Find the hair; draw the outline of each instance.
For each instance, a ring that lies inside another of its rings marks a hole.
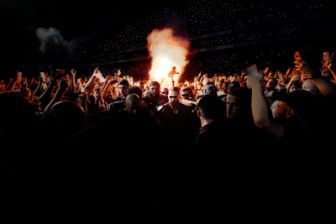
[[[119,81],[118,84],[119,85],[124,85],[129,86],[129,84],[128,80],[124,79],[123,79]]]
[[[239,101],[241,105],[244,109],[246,108],[250,109],[251,107],[251,90],[248,89],[244,87],[239,87],[231,90],[229,94],[231,95],[239,98]]]
[[[178,87],[173,87],[169,90],[172,91],[174,91],[179,93],[179,91],[180,91]]]
[[[227,92],[230,93],[234,90],[240,87],[240,86],[239,82],[233,81],[235,82],[230,82],[227,87]]]
[[[82,107],[78,104],[74,102],[65,100],[55,103],[45,114],[45,120],[51,130],[49,130],[55,134],[69,137],[74,134],[82,128],[84,127],[86,121],[85,118],[85,113]]]
[[[309,64],[305,63],[304,62],[301,68],[301,71],[303,71],[307,72],[311,74],[313,78],[317,77],[318,72],[313,69]]]
[[[206,95],[202,97],[201,98],[198,103],[197,106],[201,111],[204,117],[210,119],[219,119],[223,117],[224,118],[225,111],[224,110],[224,106],[222,101],[216,97],[212,95]]]
[[[150,84],[150,86],[156,86],[160,87],[160,86],[159,82],[155,81],[151,81]]]
[[[205,87],[204,89],[205,93],[205,94],[209,94],[212,95],[217,96],[217,89],[214,83],[210,82],[208,82]]]
[[[128,89],[127,94],[127,95],[134,94],[138,95],[139,98],[142,99],[142,93],[143,95],[141,88],[137,86],[132,86]]]
[[[137,110],[139,107],[141,100],[140,102],[140,98],[137,94],[133,93],[131,94],[129,94],[126,98],[126,103],[125,101],[127,111],[129,112],[133,112],[133,110]]]

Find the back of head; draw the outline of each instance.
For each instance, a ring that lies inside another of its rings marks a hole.
[[[142,93],[143,95],[141,88],[137,86],[131,86],[128,90],[127,94],[129,95],[132,94],[136,94],[140,99],[141,101],[142,97]]]
[[[197,109],[198,107],[201,111],[203,116],[208,119],[214,119],[216,120],[224,118],[225,114],[224,106],[222,101],[215,96],[211,95],[206,95],[202,97],[201,97],[197,104]]]
[[[16,92],[5,92],[0,94],[0,104],[1,108],[0,113],[0,137],[7,140],[7,137],[19,138],[24,137],[29,134],[33,134],[29,130],[33,127],[32,122],[34,122],[35,115],[33,109],[20,93]]]
[[[210,82],[211,83],[207,83],[205,87],[204,92],[206,95],[210,95],[217,96],[217,89],[214,83]]]
[[[151,81],[150,84],[150,86],[156,86],[156,87],[160,88],[160,86],[159,82],[155,81]]]
[[[244,87],[238,87],[236,88],[235,88],[230,91],[230,95],[232,95],[239,98],[239,101],[242,107],[247,108],[251,108],[251,91],[248,89]]]
[[[302,85],[302,89],[307,91],[313,94],[314,95],[318,95],[320,94],[319,90],[316,85],[314,81],[310,79],[306,79],[306,81],[305,79]]]
[[[83,109],[78,104],[71,101],[59,101],[52,106],[45,114],[45,120],[48,127],[53,134],[57,134],[58,136],[69,137],[77,132],[84,127],[85,123],[85,114]]]
[[[318,110],[318,102],[316,97],[310,92],[303,90],[297,90],[287,94],[278,94],[274,95],[275,99],[286,102],[293,110],[295,114],[302,118],[308,119],[313,117],[315,113],[313,112]]]
[[[313,69],[313,67],[312,67],[307,63],[303,63],[302,68],[301,66],[301,71],[304,73],[310,74],[312,78],[318,77],[317,76],[318,72]]]
[[[128,80],[124,79],[120,80],[118,83],[118,85],[122,85],[129,86],[129,84]]]
[[[324,96],[334,96],[336,93],[336,89],[334,85],[330,82],[325,79],[319,77],[312,80],[317,88],[318,88],[319,92]]]
[[[126,108],[129,113],[135,114],[140,107],[141,102],[139,96],[135,94],[129,94],[126,98]]]
[[[235,89],[240,87],[240,84],[238,82],[234,81],[235,82],[231,82],[228,84],[227,91],[229,93]]]

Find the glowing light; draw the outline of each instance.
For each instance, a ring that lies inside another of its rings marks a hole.
[[[153,30],[147,38],[148,42],[148,48],[152,61],[151,68],[149,72],[150,80],[154,80],[160,82],[161,87],[168,87],[172,85],[172,80],[168,77],[168,73],[171,71],[173,66],[176,66],[176,71],[180,74],[175,74],[173,78],[175,83],[178,83],[179,80],[184,71],[185,67],[188,63],[187,57],[188,55],[190,43],[188,39],[178,37],[173,35],[173,30],[169,28],[167,28],[160,30]]]

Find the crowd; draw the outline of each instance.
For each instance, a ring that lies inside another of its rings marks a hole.
[[[240,74],[219,74],[212,76],[205,74],[200,74],[192,80],[182,80],[169,86],[163,86],[155,80],[136,80],[131,76],[125,76],[121,74],[102,74],[98,67],[90,77],[78,77],[75,69],[58,69],[53,75],[41,70],[39,77],[29,76],[18,71],[13,79],[1,80],[0,91],[0,127],[2,174],[19,177],[42,175],[49,176],[85,176],[89,175],[115,178],[126,183],[118,185],[120,190],[126,190],[129,198],[137,198],[139,203],[157,201],[183,207],[184,205],[172,201],[181,199],[197,203],[204,202],[218,195],[212,195],[212,190],[207,190],[207,195],[197,196],[197,202],[191,193],[189,181],[199,186],[203,184],[219,187],[219,175],[230,175],[232,169],[236,172],[241,172],[250,182],[255,180],[270,167],[258,167],[262,163],[280,169],[291,167],[290,163],[303,165],[309,174],[309,178],[316,175],[317,166],[330,164],[324,159],[330,159],[332,139],[334,134],[331,130],[335,127],[335,82],[336,78],[333,55],[323,51],[321,71],[315,71],[302,59],[299,52],[294,52],[294,66],[284,72],[274,71],[270,68],[258,69],[255,65],[243,70]],[[249,146],[246,150],[241,150],[242,142]],[[202,177],[203,183],[192,182]],[[298,178],[305,178],[303,171]],[[231,184],[232,188],[243,188]],[[131,186],[138,185],[136,190]],[[315,146],[315,150],[307,149]],[[169,190],[163,193],[162,189]]]

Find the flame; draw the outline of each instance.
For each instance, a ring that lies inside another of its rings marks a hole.
[[[179,80],[184,71],[185,67],[188,63],[187,57],[189,50],[190,43],[188,39],[177,37],[173,35],[173,30],[169,28],[164,29],[160,30],[157,29],[152,31],[147,38],[148,42],[148,48],[152,61],[151,68],[149,72],[150,80],[158,81],[161,85],[161,87],[167,87],[172,86],[172,80],[168,77],[168,73],[171,71],[173,66],[176,66],[176,71],[180,74],[175,74],[173,78],[175,83],[178,83]]]

